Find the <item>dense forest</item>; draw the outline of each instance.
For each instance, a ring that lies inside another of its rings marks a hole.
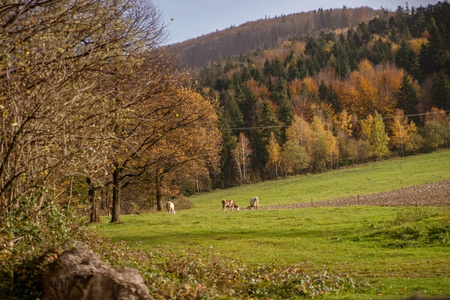
[[[399,7],[390,17],[387,13],[353,27],[341,29],[299,39],[286,40],[274,48],[244,53],[208,64],[199,71],[197,87],[204,96],[218,99],[223,110],[219,112],[223,139],[223,148],[221,158],[221,187],[307,172],[318,172],[350,164],[365,162],[386,157],[391,153],[406,155],[437,149],[448,144],[449,128],[447,114],[450,109],[449,57],[450,53],[450,3],[441,1],[435,5],[417,8]]]

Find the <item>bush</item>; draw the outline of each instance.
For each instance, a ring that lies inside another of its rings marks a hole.
[[[37,197],[23,198],[16,209],[0,212],[0,293],[7,299],[23,299],[24,297],[32,299],[39,298],[41,292],[40,288],[39,277],[41,266],[48,261],[54,259],[62,249],[60,245],[78,233],[81,233],[84,227],[81,223],[82,218],[76,218],[72,212],[66,211],[51,199],[40,204]]]
[[[183,196],[180,196],[173,200],[174,206],[175,204],[176,210],[178,210],[189,209],[193,207],[193,204],[191,200]]]
[[[424,137],[424,146],[426,151],[430,151],[435,150],[441,146],[446,144],[448,140],[448,128],[440,123],[436,121],[430,121],[425,124],[425,127],[420,130],[420,134]]]

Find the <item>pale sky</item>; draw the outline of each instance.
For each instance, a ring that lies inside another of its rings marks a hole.
[[[345,5],[348,8],[355,8],[363,6],[367,6],[375,9],[384,8],[393,11],[399,6],[405,7],[406,3],[411,7],[427,6],[429,4],[436,4],[438,0],[434,1],[418,0],[380,0],[376,1],[372,0],[265,0],[153,0],[153,2],[161,11],[164,22],[167,26],[167,30],[168,38],[165,44],[171,44],[180,42],[219,30],[223,30],[232,26],[238,26],[248,21],[253,21],[267,17],[273,18],[282,14],[288,15],[293,13],[306,12],[319,9],[341,8]]]

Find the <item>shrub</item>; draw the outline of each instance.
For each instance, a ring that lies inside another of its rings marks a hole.
[[[420,130],[420,134],[424,137],[424,146],[426,151],[430,151],[435,150],[446,143],[448,139],[448,128],[440,123],[436,121],[430,121],[425,124],[425,127]]]
[[[191,200],[190,199],[183,196],[180,196],[173,200],[173,202],[177,210],[189,209],[193,207],[193,204]]]
[[[60,250],[60,245],[84,229],[81,223],[82,218],[76,218],[73,212],[65,210],[52,200],[48,200],[41,204],[36,197],[22,199],[17,208],[7,211],[0,211],[0,294],[9,299],[39,298],[40,293],[39,274],[43,263],[54,258]]]

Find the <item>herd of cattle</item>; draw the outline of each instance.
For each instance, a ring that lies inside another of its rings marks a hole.
[[[227,211],[227,208],[231,210],[235,210],[239,211],[240,209],[239,207],[234,200],[229,200],[223,199],[222,202],[222,207],[223,211]],[[249,202],[249,207],[248,205],[247,209],[258,209],[259,205],[259,198],[257,197],[252,197]],[[175,214],[176,212],[175,207],[173,202],[169,201],[167,201],[166,206],[166,208],[169,214]]]

